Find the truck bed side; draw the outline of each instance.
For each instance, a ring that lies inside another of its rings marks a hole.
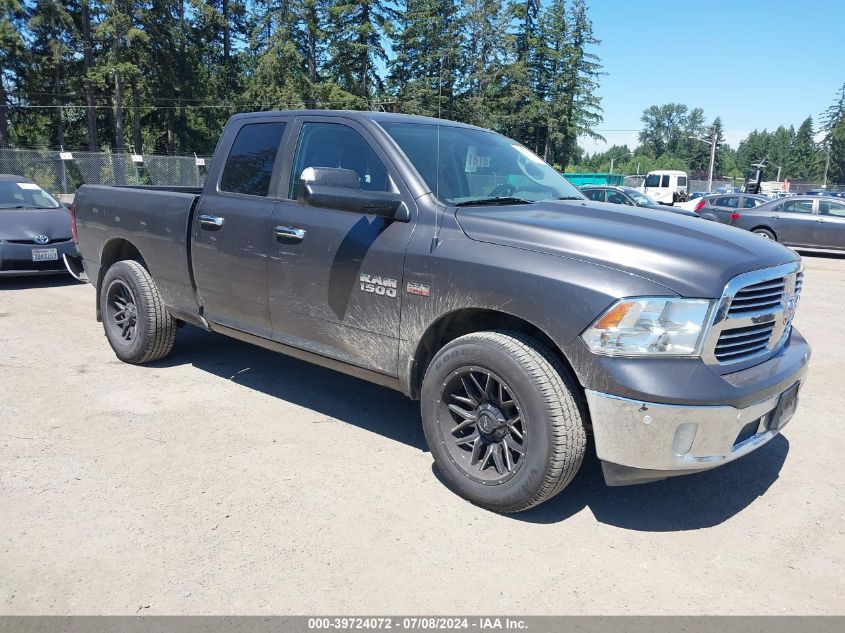
[[[102,273],[128,249],[135,249],[142,257],[156,283],[168,309],[177,317],[196,323],[199,309],[190,266],[190,252],[189,229],[200,190],[187,190],[181,187],[175,190],[131,188],[85,185],[76,194],[75,201],[79,251],[83,259],[83,265],[91,283],[98,289]]]

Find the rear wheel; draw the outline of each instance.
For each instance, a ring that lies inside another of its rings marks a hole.
[[[119,261],[111,266],[105,274],[101,285],[100,304],[105,334],[117,357],[127,363],[140,364],[164,358],[173,348],[178,323],[167,311],[159,292],[149,273],[138,261]]]
[[[774,241],[777,241],[775,234],[771,231],[767,229],[763,228],[757,228],[753,230],[753,233],[763,238]]]
[[[421,398],[422,420],[427,441],[439,470],[450,487],[473,503],[497,512],[514,512],[526,509],[550,499],[570,483],[580,467],[586,447],[586,437],[579,401],[579,388],[569,373],[553,355],[536,341],[519,333],[498,331],[473,333],[456,339],[442,348],[433,359],[424,379]]]

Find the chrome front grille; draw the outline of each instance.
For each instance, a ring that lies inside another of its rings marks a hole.
[[[706,363],[722,365],[734,370],[760,362],[775,353],[787,340],[798,301],[803,279],[800,261],[740,275],[731,280],[727,285],[716,309],[702,356]]]

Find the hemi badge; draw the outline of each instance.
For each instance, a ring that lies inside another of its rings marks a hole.
[[[430,286],[419,283],[413,282],[407,282],[406,287],[406,292],[409,294],[421,296],[426,297],[430,296]]]

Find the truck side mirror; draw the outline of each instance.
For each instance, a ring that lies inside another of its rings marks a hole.
[[[306,206],[333,209],[364,214],[371,214],[402,221],[408,221],[409,214],[399,193],[361,190],[358,174],[354,171],[342,168],[308,167],[302,173],[297,183],[297,201]]]

